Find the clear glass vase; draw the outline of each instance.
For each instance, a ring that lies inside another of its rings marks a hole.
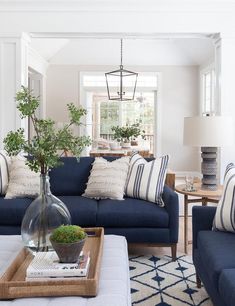
[[[52,231],[57,227],[63,224],[64,225],[71,224],[71,217],[69,212],[65,204],[51,193],[50,189],[49,176],[41,174],[40,179],[40,194],[30,205],[27,209],[24,216],[21,227],[21,234],[24,245],[31,251],[34,253],[35,252],[53,250],[50,242],[49,237]]]

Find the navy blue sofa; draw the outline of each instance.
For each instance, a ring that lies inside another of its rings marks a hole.
[[[165,185],[164,189],[163,198],[166,207],[162,208],[153,203],[141,200],[130,198],[126,198],[122,201],[106,199],[97,201],[98,200],[82,197],[86,186],[94,158],[90,157],[82,157],[79,162],[73,157],[62,158],[64,165],[51,170],[50,173],[50,181],[52,193],[60,198],[67,206],[71,214],[72,219],[72,223],[85,227],[103,226],[106,234],[124,235],[129,243],[142,243],[169,246],[171,247],[174,259],[176,255],[176,245],[178,241],[178,195]],[[33,200],[28,198],[7,200],[0,196],[0,235],[13,234],[20,234],[20,228],[22,219],[26,209]],[[114,160],[114,157],[107,157],[108,160]]]
[[[216,210],[216,207],[195,207],[193,209],[193,260],[197,275],[197,283],[199,288],[201,280],[202,281],[215,306],[235,306],[235,234],[226,232],[212,231],[212,225]]]

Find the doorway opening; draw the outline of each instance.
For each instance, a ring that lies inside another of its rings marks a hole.
[[[159,74],[155,72],[153,73],[142,73],[138,80],[135,98],[133,101],[109,101],[107,96],[104,73],[99,73],[83,72],[80,76],[80,92],[82,97],[79,101],[83,101],[83,105],[88,111],[88,116],[86,116],[85,129],[86,135],[90,136],[94,142],[101,139],[109,141],[113,140],[113,135],[112,126],[124,126],[139,123],[140,129],[145,131],[145,139],[138,139],[139,145],[153,154],[159,153],[157,149],[157,140],[158,122],[157,115],[160,111],[157,111],[158,103],[158,93],[159,89],[158,82]]]

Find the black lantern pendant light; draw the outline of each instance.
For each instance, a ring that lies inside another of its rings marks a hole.
[[[123,69],[123,41],[121,38],[121,61],[120,68],[117,70],[106,73],[105,73],[108,96],[109,100],[123,101],[127,101],[134,100],[137,81],[138,73],[133,72],[128,70]]]

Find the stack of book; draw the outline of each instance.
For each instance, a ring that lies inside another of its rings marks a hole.
[[[76,279],[81,277],[85,277],[88,275],[90,263],[90,255],[88,252],[87,254],[81,253],[77,263],[60,263],[57,254],[53,251],[51,252],[38,252],[35,256],[32,261],[29,265],[26,271],[26,281],[34,281],[53,280]]]

